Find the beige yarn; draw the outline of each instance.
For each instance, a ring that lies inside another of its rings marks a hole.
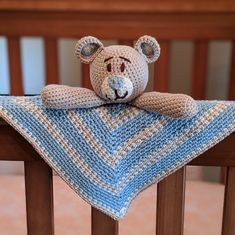
[[[135,49],[147,59],[145,60],[149,63],[152,63],[156,61],[159,58],[160,54],[160,47],[158,43],[155,38],[146,35],[139,38],[135,45]]]
[[[134,48],[128,46],[115,45],[106,47],[101,51],[90,65],[90,75],[91,83],[96,94],[106,100],[105,94],[102,93],[101,88],[103,81],[106,77],[121,76],[129,79],[132,83],[134,88],[131,95],[126,99],[114,101],[114,103],[126,102],[132,100],[144,91],[147,85],[148,79],[148,66],[146,62],[144,57],[139,54]],[[120,70],[120,65],[124,62],[126,67],[123,73]],[[112,71],[110,72],[107,71],[107,64],[111,63]],[[119,57],[124,57],[129,59],[132,63],[126,62]],[[107,62],[104,62],[105,58],[114,57]]]
[[[149,111],[158,112],[176,118],[191,117],[197,113],[197,103],[189,96],[181,94],[174,94],[154,92],[143,93],[147,85],[148,79],[148,64],[157,60],[160,54],[160,47],[155,38],[148,36],[143,36],[138,39],[134,48],[128,46],[116,45],[105,47],[96,37],[88,36],[79,40],[76,46],[75,53],[82,62],[90,64],[90,78],[94,91],[83,88],[74,88],[66,86],[54,85],[46,86],[42,91],[41,96],[44,104],[49,108],[59,109],[86,108],[99,106],[108,103],[124,103],[128,102],[136,107]]]
[[[106,102],[96,95],[94,91],[90,90],[91,89],[81,88],[71,87],[63,85],[49,85],[45,87],[44,88],[41,93],[41,97],[44,104],[48,107],[54,109],[70,109],[79,107],[82,108],[87,108],[99,106],[105,104],[105,103]]]
[[[188,118],[192,117],[198,112],[198,108],[196,102],[190,96],[182,94],[174,94],[155,92],[146,92],[141,95],[135,99],[132,103],[134,106],[145,109],[145,110],[153,112],[158,112],[164,115],[170,116],[174,118],[183,118],[181,117]]]
[[[103,45],[101,41],[96,38],[92,36],[87,36],[82,38],[78,41],[78,42],[75,47],[75,55],[80,58],[80,59],[83,63],[87,63],[87,64],[91,63],[98,53],[103,49]]]

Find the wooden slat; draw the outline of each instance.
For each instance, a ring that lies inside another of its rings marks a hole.
[[[15,161],[30,161],[39,159],[38,155],[31,145],[17,132],[10,126],[8,125],[1,125],[0,128],[0,160]]]
[[[231,56],[230,69],[230,75],[228,89],[228,99],[231,100],[235,100],[235,41],[233,41],[232,44]],[[220,181],[222,183],[224,183],[226,180],[226,168],[222,167],[224,168],[221,168]]]
[[[21,56],[20,43],[20,39],[17,37],[8,37],[8,42],[7,40],[8,48],[9,67],[10,81],[10,94],[15,96],[19,96],[24,94],[23,89],[22,73],[21,62]]]
[[[170,53],[170,42],[168,41],[160,41],[161,53],[159,60],[154,64],[154,89],[155,91],[164,92],[168,92],[169,80],[169,71]]]
[[[46,84],[58,84],[59,82],[58,58],[58,54],[57,39],[53,38],[45,38],[45,52],[46,70]]]
[[[3,125],[9,125],[6,121],[0,118],[0,126]]]
[[[185,167],[184,167],[173,174],[169,176],[159,183],[158,182],[157,201],[157,212],[156,231],[156,235],[183,235],[184,213],[184,208],[185,186]]]
[[[28,235],[54,235],[54,227],[53,204],[53,190],[52,175],[52,171],[50,167],[43,161],[35,161],[31,162],[25,162],[25,178],[26,198],[27,220],[27,227]]]
[[[196,43],[195,41],[194,54],[193,68],[192,81],[192,94],[193,98],[198,99],[205,99],[206,97],[206,85],[207,71],[207,67],[208,61],[207,63],[208,57],[208,42],[206,41],[197,41]]]
[[[229,90],[228,99],[231,100],[235,100],[235,41],[233,41],[232,46],[232,53],[230,67],[230,73]]]
[[[113,220],[112,218],[108,216],[96,209],[92,207],[92,235],[118,235],[118,221]]]
[[[83,87],[87,88],[92,89],[92,86],[90,80],[90,71],[89,67],[90,65],[82,63],[82,67],[81,65],[82,71],[82,75],[81,79],[82,87]]]
[[[171,14],[157,14],[156,12],[151,14],[144,12],[140,14],[136,12],[131,13],[129,12],[122,13],[120,19],[120,12],[108,12],[106,6],[102,12],[91,12],[82,13],[79,11],[57,11],[53,12],[43,11],[1,11],[0,9],[0,35],[18,35],[31,36],[62,37],[67,37],[78,38],[87,35],[94,35],[99,38],[114,39],[136,39],[143,34],[155,36],[158,40],[162,39],[167,40],[173,40],[182,39],[191,40],[199,39],[203,40],[230,39],[235,39],[235,13],[222,13],[214,14],[210,13],[198,14],[183,14],[179,12],[175,12]],[[152,0],[150,4],[152,5]]]
[[[235,167],[229,167],[227,170],[227,177],[225,189],[224,208],[223,220],[222,231],[222,235],[234,235],[235,233]]]
[[[96,1],[90,0],[84,0],[77,2],[73,0],[61,0],[55,4],[50,0],[40,1],[36,4],[32,1],[24,0],[20,1],[14,0],[9,1],[7,0],[0,0],[0,8],[6,10],[10,10],[21,11],[19,10],[28,11],[32,10],[39,11],[62,11],[69,12],[67,11],[89,12],[94,11],[103,13],[104,9],[108,8],[108,11],[113,13],[118,11],[122,13],[127,12],[129,13],[134,12],[142,13],[140,12],[146,12],[149,14],[153,12],[158,13],[170,13],[174,12],[193,13],[205,13],[210,12],[215,13],[222,12],[226,12],[226,13],[235,11],[235,3],[230,0],[214,1],[173,1],[175,0],[167,1],[161,1],[157,2],[151,1],[133,1],[133,0],[125,2],[120,0],[119,1],[111,2]]]
[[[201,155],[190,162],[189,165],[206,166],[235,166],[235,147],[234,149],[235,143],[235,134],[233,133],[222,141]]]
[[[225,184],[226,180],[227,171],[227,167],[220,167],[220,182],[221,184]]]
[[[0,146],[4,146],[4,148],[0,148],[0,160],[14,160],[18,161],[22,160],[26,161],[38,159],[39,157],[38,155],[31,145],[16,131],[12,127],[8,125],[0,118],[0,142]],[[235,143],[235,133],[233,133],[218,144],[214,147],[207,151],[203,154],[190,162],[189,165],[214,166],[235,166],[235,151],[234,147]],[[3,121],[3,126],[1,123]]]

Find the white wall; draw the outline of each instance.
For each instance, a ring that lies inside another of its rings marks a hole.
[[[9,82],[8,77],[9,79],[8,66],[8,61],[7,50],[6,45],[7,47],[6,40],[6,39],[2,37],[0,37],[0,94],[8,94],[9,92]]]
[[[44,54],[43,45],[43,40],[39,38],[22,38],[21,41],[21,49],[22,51],[21,56],[23,71],[22,69],[23,75],[23,81],[24,89],[25,93],[30,95],[34,94],[38,94],[43,87],[44,86],[45,76]]]

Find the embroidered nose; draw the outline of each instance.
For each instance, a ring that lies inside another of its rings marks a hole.
[[[114,90],[122,90],[124,88],[125,82],[123,78],[121,77],[116,76],[112,77],[109,77],[108,83],[110,87]]]

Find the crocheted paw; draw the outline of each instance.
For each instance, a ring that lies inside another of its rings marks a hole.
[[[180,95],[182,96],[181,100],[182,98],[182,110],[181,108],[182,112],[181,110],[180,115],[183,119],[184,117],[186,118],[190,118],[196,115],[198,111],[198,106],[196,102],[192,97],[185,95]]]
[[[105,103],[105,102],[96,95],[94,91],[84,88],[80,88],[72,87],[61,85],[47,85],[49,86],[44,87],[41,93],[41,98],[43,102],[43,103],[47,108],[56,109],[66,109],[81,108],[85,108],[96,107],[101,105]]]
[[[181,94],[174,94],[155,92],[146,92],[141,95],[135,99],[132,103],[134,105],[142,109],[149,111],[156,112],[175,118],[190,118],[194,116],[198,111],[198,109],[197,104],[193,98],[187,95]]]

